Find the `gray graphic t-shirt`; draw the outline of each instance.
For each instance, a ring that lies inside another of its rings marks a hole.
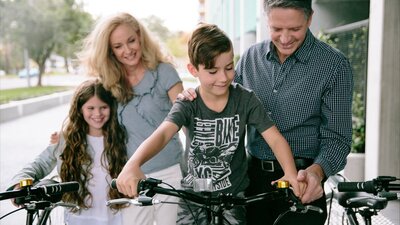
[[[230,94],[228,102],[222,112],[216,112],[209,109],[204,103],[197,89],[196,91],[198,96],[194,101],[181,101],[177,100],[165,120],[175,123],[180,127],[186,127],[189,142],[186,150],[187,174],[182,183],[185,187],[192,187],[195,179],[211,179],[213,192],[217,193],[221,192],[234,194],[243,191],[248,185],[246,156],[244,142],[246,129],[246,125],[255,127],[260,133],[274,125],[266,113],[258,98],[250,91],[237,84],[230,85]]]

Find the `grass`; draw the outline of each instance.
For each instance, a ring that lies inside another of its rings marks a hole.
[[[11,101],[15,101],[22,100],[34,97],[37,97],[50,94],[57,92],[67,91],[72,89],[72,87],[66,86],[43,86],[39,87],[31,87],[19,88],[0,90],[0,104],[4,104],[9,102]]]

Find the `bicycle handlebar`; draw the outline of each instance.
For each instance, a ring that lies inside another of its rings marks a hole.
[[[62,194],[68,192],[73,192],[78,191],[79,187],[79,183],[75,181],[70,181],[72,182],[68,182],[60,183],[56,184],[42,185],[35,187],[31,187],[25,188],[18,190],[8,191],[1,193],[0,194],[0,201],[3,200],[14,198],[30,196],[32,197],[35,196],[39,198],[41,198],[53,195],[57,195]]]
[[[400,190],[400,184],[396,184],[390,183],[399,180],[398,178],[390,176],[379,176],[375,179],[369,180],[370,181],[358,182],[339,182],[337,186],[339,192],[363,192],[376,194],[384,190],[386,191],[393,190]]]
[[[294,194],[290,188],[277,188],[276,190],[269,192],[246,197],[237,197],[230,194],[225,194],[221,193],[217,196],[212,196],[210,192],[206,195],[201,195],[184,190],[178,189],[159,187],[158,185],[162,183],[162,181],[154,178],[147,178],[147,179],[139,181],[137,188],[138,188],[137,192],[140,193],[138,198],[134,199],[125,198],[110,200],[106,203],[108,206],[114,204],[123,204],[127,203],[139,206],[143,206],[164,203],[160,201],[152,198],[155,194],[160,194],[178,197],[198,204],[212,206],[210,205],[223,206],[227,208],[234,206],[242,205],[243,206],[255,201],[264,200],[273,200],[286,199],[294,204],[289,210],[296,212],[305,213],[310,210],[320,213],[324,212],[320,208],[313,206],[304,206],[298,198]],[[117,190],[116,179],[111,180],[111,187]]]

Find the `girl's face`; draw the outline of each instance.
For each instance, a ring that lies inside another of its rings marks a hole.
[[[271,9],[268,15],[268,24],[270,32],[272,43],[276,46],[278,55],[281,62],[283,62],[286,58],[294,53],[301,45],[305,39],[308,28],[311,23],[312,16],[306,19],[304,12],[300,10],[292,9],[279,8]]]
[[[141,42],[140,44],[139,35],[127,24],[122,24],[117,26],[110,36],[110,45],[113,53],[119,62],[123,64],[125,68],[132,67],[136,67],[140,62],[142,55]]]
[[[209,69],[205,69],[204,65],[199,65],[197,70],[193,65],[189,64],[188,69],[191,74],[199,79],[200,85],[200,94],[207,95],[213,97],[225,97],[229,92],[229,87],[231,83],[234,78],[234,71],[233,52],[229,51],[218,55],[215,59],[215,63],[214,67]]]
[[[102,129],[105,123],[109,120],[110,116],[110,107],[96,96],[92,96],[85,104],[83,104],[82,108],[81,108],[84,119],[85,120],[89,127],[89,135],[94,136],[103,136]]]

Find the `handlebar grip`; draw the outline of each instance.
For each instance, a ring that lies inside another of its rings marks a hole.
[[[75,192],[79,190],[79,183],[75,181],[70,181],[72,182],[67,182],[55,184],[45,185],[39,186],[35,189],[37,189],[41,190],[44,194],[49,195],[53,195],[60,194],[68,192]]]
[[[361,192],[374,193],[378,190],[376,190],[376,186],[374,181],[367,181],[363,182],[339,182],[337,187],[339,192]]]
[[[137,191],[139,192],[150,188],[162,183],[162,181],[157,179],[152,178],[148,178],[139,181],[137,187]],[[110,183],[111,188],[116,189],[117,189],[116,178],[115,178],[111,180],[111,185]]]
[[[386,198],[388,200],[399,200],[400,198],[400,193],[396,192],[379,192],[378,195],[379,197]]]

